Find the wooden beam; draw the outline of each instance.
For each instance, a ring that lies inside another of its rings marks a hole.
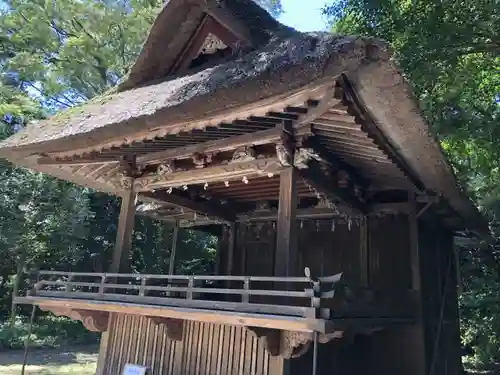
[[[340,202],[362,213],[367,213],[367,206],[358,199],[350,188],[341,188],[334,179],[327,178],[319,169],[316,163],[310,163],[309,168],[300,170],[299,173],[310,185],[320,193],[325,194],[328,198],[334,202]]]
[[[296,276],[297,270],[298,247],[296,214],[297,202],[297,171],[293,166],[283,171],[280,176],[280,189],[277,228],[277,236],[274,271],[276,276]]]
[[[136,178],[134,182],[135,188],[139,192],[150,191],[159,189],[174,188],[185,186],[208,183],[223,181],[240,180],[244,177],[250,178],[251,177],[266,175],[270,173],[275,174],[279,173],[283,168],[277,157],[268,157],[247,161],[235,162],[203,168],[189,170],[162,174],[155,174]]]
[[[163,204],[167,203],[175,206],[180,207],[209,216],[216,217],[226,221],[232,221],[236,220],[236,214],[229,208],[216,206],[207,201],[208,202],[197,202],[174,193],[169,194],[164,191],[159,191],[152,193],[140,193],[139,200],[146,202],[150,202]]]
[[[110,164],[116,164],[121,161],[116,157],[100,156],[84,158],[64,159],[56,159],[49,157],[45,156],[38,158],[37,163],[39,165],[57,165],[72,166],[87,165]]]
[[[131,296],[123,295],[124,301],[101,301],[66,299],[60,298],[36,297],[25,297],[19,299],[19,303],[30,304],[35,304],[43,307],[49,309],[58,307],[76,309],[138,315],[145,316],[152,316],[194,321],[198,321],[239,326],[248,326],[269,328],[270,327],[283,330],[306,332],[310,332],[316,330],[320,332],[325,332],[326,326],[326,322],[323,320],[291,316],[284,318],[277,313],[275,314],[260,314],[244,312],[225,311],[213,309],[193,308],[185,307],[155,306],[150,304],[143,304],[131,303],[124,300]]]
[[[222,152],[236,149],[240,147],[266,144],[275,142],[280,140],[284,130],[282,125],[266,130],[210,141],[199,144],[190,145],[173,149],[169,149],[137,157],[137,164],[144,165],[158,163],[165,160],[186,159],[191,158],[196,153],[203,154],[215,152]]]
[[[128,259],[132,246],[132,237],[134,226],[137,196],[133,188],[131,189],[122,196],[120,211],[117,234],[110,272],[115,273],[125,271],[128,267]]]

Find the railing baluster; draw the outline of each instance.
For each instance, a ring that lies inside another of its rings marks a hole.
[[[145,296],[146,292],[145,293],[145,288],[147,281],[147,276],[142,276],[141,279],[141,285],[139,291],[139,295],[141,296]]]
[[[245,303],[249,303],[249,299],[250,293],[249,294],[250,288],[250,277],[246,277],[244,281],[244,293],[242,297],[242,302]]]
[[[102,274],[104,275],[101,275],[101,280],[99,288],[99,294],[102,295],[104,294],[105,290],[106,276],[106,274]]]
[[[73,278],[73,273],[70,273],[68,276],[68,278],[65,290],[67,291],[65,292],[72,292],[71,286],[71,282]]]
[[[193,292],[192,290],[194,286],[194,278],[195,277],[191,276],[188,281],[187,299],[190,300],[194,299],[193,298]]]

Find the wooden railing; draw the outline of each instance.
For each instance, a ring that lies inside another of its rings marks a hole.
[[[341,280],[342,274],[319,278],[303,277],[284,277],[164,275],[103,273],[81,273],[46,271],[38,271],[35,276],[36,280],[28,296],[33,297],[103,301],[200,309],[314,318],[328,318],[329,312],[325,307],[335,294],[335,285]],[[306,275],[310,274],[306,268]]]

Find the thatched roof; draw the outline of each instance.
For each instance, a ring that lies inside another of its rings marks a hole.
[[[168,71],[169,58],[158,45],[164,36],[169,51],[175,51],[175,39],[171,29],[178,30],[178,22],[190,12],[202,12],[196,7],[204,1],[171,0],[156,22],[142,53],[122,88],[141,85],[135,88],[110,94],[59,114],[50,119],[33,123],[20,132],[0,144],[0,155],[21,164],[28,155],[92,147],[98,150],[105,144],[118,146],[139,139],[151,139],[162,134],[189,129],[193,122],[208,119],[219,114],[238,110],[258,101],[287,95],[308,85],[331,81],[342,75],[346,76],[364,106],[377,126],[426,188],[443,195],[456,212],[469,221],[471,227],[484,228],[484,222],[475,207],[458,186],[452,170],[419,110],[410,88],[393,61],[385,43],[369,38],[333,35],[328,33],[299,33],[280,25],[262,10],[249,5],[250,0],[226,0],[227,8],[252,31],[257,49],[234,60],[222,62],[218,65],[176,77],[158,78]],[[36,165],[30,162],[29,166],[37,169]]]
[[[139,131],[154,129],[165,125],[165,119],[172,124],[188,121],[294,90],[318,80],[337,77],[340,73],[355,73],[362,70],[370,61],[383,63],[399,76],[392,63],[385,44],[369,38],[339,36],[326,33],[294,33],[291,37],[284,39],[274,39],[265,46],[238,59],[210,68],[183,76],[162,80],[137,88],[100,97],[85,104],[60,113],[49,119],[31,123],[22,131],[0,144],[1,148],[14,148],[27,150],[48,148],[53,152],[73,149],[77,143],[79,147],[85,147],[118,137],[122,139]]]

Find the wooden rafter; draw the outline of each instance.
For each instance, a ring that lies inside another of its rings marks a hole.
[[[426,189],[424,185],[418,177],[413,173],[412,169],[400,155],[386,136],[373,121],[367,110],[363,105],[348,79],[345,75],[341,75],[340,81],[349,102],[349,108],[355,112],[354,115],[358,116],[362,125],[362,129],[370,136],[389,158],[389,159],[395,163],[418,189],[422,190]]]
[[[138,198],[140,201],[163,204],[165,203],[179,207],[205,215],[218,218],[227,221],[236,221],[236,213],[232,212],[231,208],[217,206],[208,202],[198,202],[189,198],[183,197],[175,193],[170,194],[164,191],[158,191],[153,193],[141,193]]]
[[[273,143],[279,140],[283,134],[284,128],[282,125],[277,125],[276,127],[266,130],[215,140],[197,144],[184,146],[182,147],[160,151],[144,155],[137,158],[137,163],[141,165],[154,164],[167,160],[171,160],[191,158],[195,153],[203,154],[217,152],[223,152],[245,146],[253,146]]]

